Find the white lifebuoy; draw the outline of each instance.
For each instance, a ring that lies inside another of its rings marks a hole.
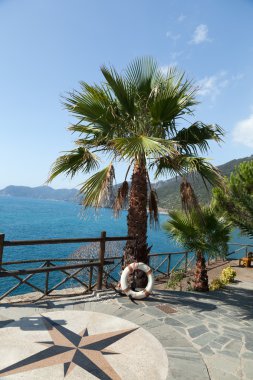
[[[149,296],[152,291],[152,290],[154,283],[154,277],[152,271],[152,269],[147,265],[144,263],[140,262],[138,263],[132,263],[130,264],[123,270],[120,281],[121,289],[126,295],[130,296],[135,299],[141,299]],[[136,292],[129,288],[128,282],[128,278],[129,274],[133,273],[136,269],[144,271],[145,272],[148,278],[148,283],[145,289],[140,291]]]

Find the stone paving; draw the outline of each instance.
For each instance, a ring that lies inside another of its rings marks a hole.
[[[32,304],[15,304],[17,305],[1,304],[0,309],[0,327],[3,328],[11,322],[30,317],[35,314],[52,311],[76,310],[93,311],[112,315],[134,323],[145,329],[160,341],[166,351],[168,359],[168,368],[167,379],[174,380],[233,380],[237,379],[248,380],[253,380],[253,283],[244,283],[229,286],[225,290],[203,294],[192,292],[157,291],[145,301],[132,302],[126,297],[115,296],[112,292],[98,293],[89,296],[37,302]]]

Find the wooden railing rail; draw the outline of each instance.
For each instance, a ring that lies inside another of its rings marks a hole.
[[[242,243],[244,244],[240,243],[229,243],[229,245],[233,245],[247,247],[253,247],[253,244],[246,244]]]
[[[180,255],[188,253],[190,251],[177,251],[173,252],[167,252],[155,253],[149,254],[149,258],[150,257],[161,255],[165,256],[168,255]]]
[[[67,269],[72,269],[81,268],[83,269],[88,267],[97,266],[97,267],[101,266],[101,261],[97,261],[91,262],[84,264],[76,264],[61,266],[55,266],[51,267],[48,265],[50,261],[46,261],[46,265],[41,268],[21,269],[20,270],[0,271],[0,277],[10,277],[14,275],[22,275],[33,274],[49,272],[58,271],[62,269],[66,270]],[[104,260],[103,263],[105,265],[113,264],[115,262],[112,260]]]
[[[101,237],[97,238],[84,238],[62,239],[54,239],[34,240],[30,240],[10,241],[4,240],[4,234],[0,234],[0,246],[2,241],[2,246],[6,247],[8,246],[39,245],[61,244],[85,243],[89,242],[114,241],[116,241],[136,240],[136,238],[128,236],[124,236],[120,237],[118,236],[112,237],[114,236],[107,237],[105,236],[103,237],[101,232]]]
[[[83,286],[84,286],[87,291],[93,289],[96,285],[98,290],[102,289],[103,279],[104,267],[115,264],[112,258],[105,258],[106,246],[106,242],[119,241],[136,240],[136,238],[128,236],[106,236],[106,232],[102,231],[101,236],[97,238],[78,238],[60,239],[26,240],[10,241],[5,239],[5,235],[0,233],[0,278],[4,278],[11,277],[16,279],[20,282],[7,290],[4,294],[0,295],[0,300],[7,296],[24,283],[33,289],[43,294],[43,296],[48,295],[71,279],[73,279]],[[3,261],[4,249],[6,247],[27,246],[61,244],[93,243],[95,242],[99,243],[99,254],[97,258],[52,258],[28,260],[7,261]],[[59,282],[50,288],[49,283],[49,277],[51,272],[56,272],[56,271],[60,272],[66,276]],[[29,281],[34,275],[44,273],[45,273],[45,279],[44,290]],[[12,265],[20,265],[22,264],[42,264],[36,268],[26,268],[10,270],[5,268]],[[84,269],[88,269],[88,276],[87,283],[76,276]],[[94,268],[97,268],[97,281],[93,283]],[[64,265],[58,265],[61,261]]]

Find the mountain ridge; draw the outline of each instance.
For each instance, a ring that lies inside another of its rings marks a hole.
[[[56,200],[77,202],[81,203],[81,197],[78,190],[74,188],[70,189],[54,189],[49,186],[40,186],[34,187],[9,185],[0,191],[0,196],[13,196],[31,198],[50,200]],[[159,207],[163,209],[175,209],[181,207],[179,187],[180,187],[180,181],[176,178],[171,178],[167,180],[161,180],[156,183],[152,184],[157,191],[159,202]],[[211,198],[211,186],[208,184],[209,193],[206,189],[204,184],[199,175],[195,175],[192,185],[201,204],[205,204],[209,202]],[[218,168],[224,176],[229,176],[236,166],[242,163],[240,162],[253,160],[253,155],[251,156],[232,160],[216,167]],[[120,185],[120,184],[115,187],[116,190]]]
[[[162,183],[158,182],[159,186],[156,189],[159,201],[159,207],[167,210],[170,206],[170,210],[175,209],[181,208],[180,189],[180,180],[176,178],[172,178]],[[191,181],[190,181],[201,205],[202,204],[206,204],[210,202],[211,198],[211,190],[212,186],[207,183],[207,188],[202,180],[197,173]],[[217,166],[222,175],[228,177],[234,169],[238,165],[243,162],[253,160],[253,155],[239,159],[235,159],[221,165]]]
[[[9,185],[0,191],[0,196],[15,196],[19,197],[32,198],[50,200],[74,201],[78,198],[79,191],[76,189],[54,189],[49,186],[36,186],[38,187],[21,186]]]

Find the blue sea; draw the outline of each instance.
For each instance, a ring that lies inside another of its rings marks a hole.
[[[107,232],[107,236],[127,236],[127,224],[126,222],[127,212],[123,211],[119,218],[115,219],[111,209],[101,209],[96,213],[92,208],[84,212],[83,207],[75,203],[60,201],[32,199],[17,197],[6,197],[2,196],[0,199],[0,232],[5,234],[5,240],[28,240],[37,239],[95,237],[99,237],[103,230]],[[81,244],[76,244],[66,245],[61,244],[59,245],[53,245],[10,247],[4,249],[3,261],[24,260],[28,259],[49,258],[62,258],[67,257],[77,250]],[[162,253],[163,252],[181,251],[185,249],[176,245],[161,228],[156,230],[148,229],[148,242],[152,247],[152,252]],[[17,283],[17,280],[2,278],[0,281],[0,294]],[[253,243],[249,239],[240,236],[236,230],[231,237],[231,242],[246,243]],[[18,294],[27,292],[32,290],[27,285],[23,285],[12,294]],[[160,215],[160,226],[168,219],[167,215]],[[42,280],[41,276],[34,277],[33,283],[37,284]]]

